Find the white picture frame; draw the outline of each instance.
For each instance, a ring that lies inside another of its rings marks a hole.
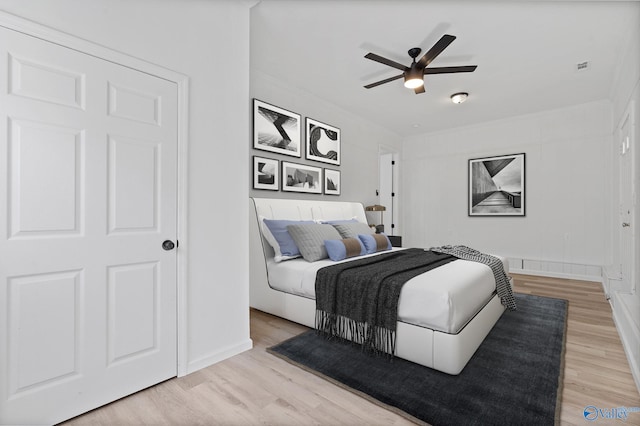
[[[468,216],[525,216],[525,153],[520,153],[473,159],[469,159],[468,176],[469,180],[468,193]]]
[[[279,191],[280,183],[280,172],[279,161],[275,159],[261,157],[259,156],[253,156],[253,189]]]
[[[301,116],[298,114],[253,98],[253,148],[260,150],[297,157],[301,157]]]
[[[301,164],[284,161],[282,161],[282,191],[309,193],[322,194],[322,168]]]
[[[339,128],[335,127],[307,117],[305,122],[306,136],[306,146],[305,159],[337,165],[340,165],[341,157],[341,133]]]
[[[341,172],[338,170],[324,168],[324,194],[329,195],[341,195]]]

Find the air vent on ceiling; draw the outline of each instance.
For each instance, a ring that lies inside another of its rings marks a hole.
[[[589,69],[590,69],[590,64],[588,61],[584,61],[576,64],[576,70],[579,71],[585,71]]]

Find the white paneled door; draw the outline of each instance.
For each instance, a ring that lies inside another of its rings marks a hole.
[[[11,30],[0,28],[0,424],[45,424],[56,423],[176,375],[176,249],[170,245],[176,242],[177,88],[175,83]]]
[[[620,155],[619,159],[620,181],[620,205],[619,209],[620,235],[620,254],[622,285],[621,291],[631,293],[635,293],[635,249],[634,245],[635,235],[635,225],[633,221],[635,205],[634,204],[634,167],[633,162],[634,148],[634,123],[633,106],[630,106],[627,110],[619,130]]]

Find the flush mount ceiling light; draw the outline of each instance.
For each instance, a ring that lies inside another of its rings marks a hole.
[[[459,104],[464,102],[467,98],[469,94],[465,92],[459,92],[451,95],[451,101],[456,104]]]

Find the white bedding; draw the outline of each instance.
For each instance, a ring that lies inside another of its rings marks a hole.
[[[487,265],[458,259],[411,279],[403,286],[400,296],[398,311],[399,321],[455,335],[473,318],[495,293],[495,282],[492,271]],[[277,263],[271,259],[267,261],[267,267],[269,283],[274,289],[305,297],[315,299],[315,277],[317,269],[337,263],[328,259],[310,263],[300,258]],[[505,258],[499,257],[502,261],[508,274],[508,264]],[[342,262],[347,262],[354,259],[348,259]]]

